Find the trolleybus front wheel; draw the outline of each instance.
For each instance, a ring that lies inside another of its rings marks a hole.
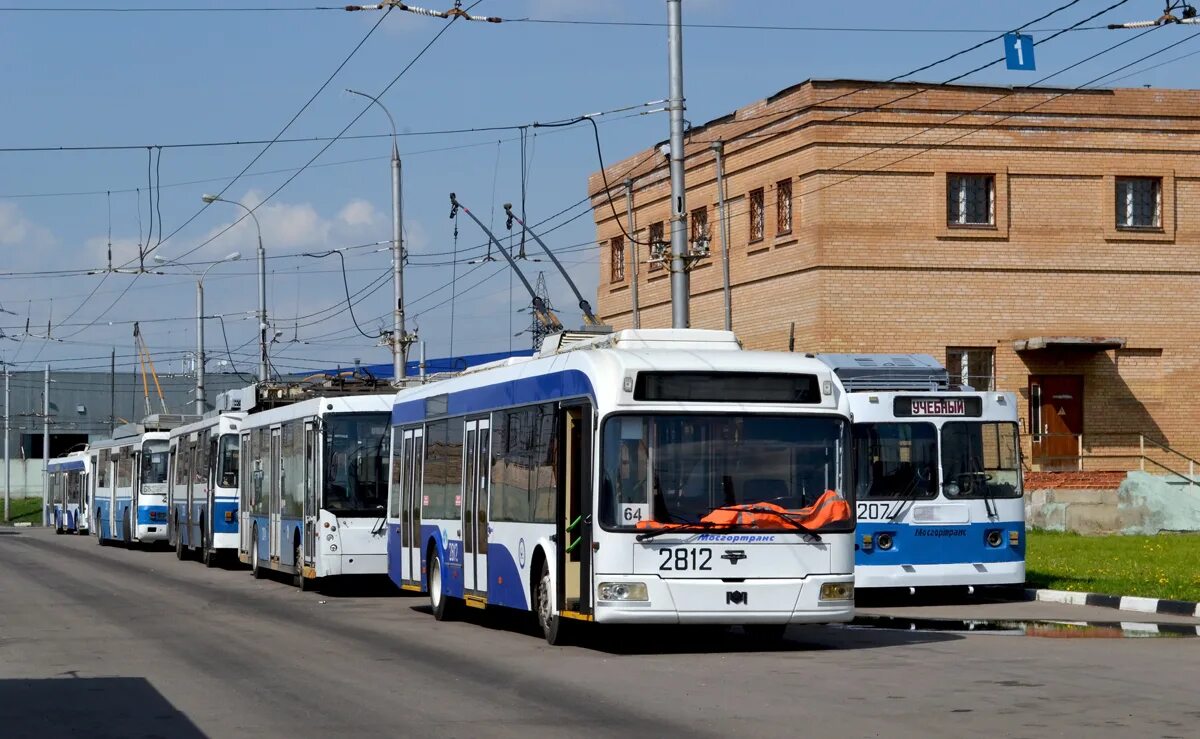
[[[297,539],[294,549],[295,564],[294,583],[300,590],[305,592],[315,590],[316,588],[316,580],[304,577],[304,568],[301,543]]]
[[[208,534],[206,527],[202,525],[201,540],[201,559],[205,567],[212,568],[216,566],[216,554],[211,547]]]
[[[132,548],[132,533],[133,519],[129,509],[127,508],[124,515],[125,521],[123,536],[123,543],[126,548]]]
[[[552,646],[560,646],[568,643],[571,626],[560,616],[554,613],[553,603],[554,601],[548,562],[543,560],[541,574],[536,588],[535,603],[537,617],[546,641]]]
[[[175,553],[178,560],[182,561],[187,558],[187,553],[183,541],[182,533],[180,529],[177,515],[176,514],[174,530],[176,541]]]
[[[428,569],[429,575],[429,592],[432,612],[436,620],[441,621],[451,620],[456,614],[454,599],[444,593],[444,574],[440,556],[435,546],[430,549]]]

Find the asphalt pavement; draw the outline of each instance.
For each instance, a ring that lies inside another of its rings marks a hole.
[[[1052,638],[1005,632],[828,626],[792,627],[780,646],[766,651],[735,630],[675,629],[592,631],[578,647],[549,647],[527,619],[512,614],[472,612],[459,623],[436,623],[422,598],[398,594],[383,581],[357,581],[328,592],[303,593],[279,580],[254,581],[246,570],[177,562],[172,552],[99,547],[94,539],[36,530],[0,529],[0,737],[254,737],[407,736],[456,737],[744,736],[935,737],[987,736],[1192,737],[1200,733],[1200,638]],[[905,600],[862,608],[864,615],[905,618],[1024,619],[1196,623],[1192,620],[1041,603],[986,603],[973,600],[937,605]],[[1058,636],[1114,636],[1083,631]]]

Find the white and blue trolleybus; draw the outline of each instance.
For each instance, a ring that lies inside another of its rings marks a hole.
[[[159,414],[146,417],[142,422],[126,424],[117,428],[112,438],[93,443],[90,447],[95,459],[93,501],[96,531],[101,543],[120,541],[126,544],[166,542],[168,532],[168,474],[170,429],[194,420],[195,416]]]
[[[1025,582],[1025,542],[1024,509],[1016,397],[1011,393],[951,387],[948,372],[930,355],[826,354],[818,356],[837,374],[847,392],[853,419],[853,451],[857,514],[856,587],[871,588],[1011,585]]]
[[[220,412],[173,430],[170,436],[170,506],[168,532],[169,545],[175,548],[178,559],[184,559],[194,551],[206,566],[214,566],[219,558],[235,555],[238,549],[238,484],[240,447],[239,428],[246,414],[238,412]]]
[[[74,451],[64,456],[48,460],[46,469],[49,501],[47,513],[49,522],[58,534],[67,533],[87,534],[89,529],[89,476],[91,468],[89,451]]]
[[[248,414],[241,424],[239,531],[239,558],[260,578],[270,569],[291,575],[296,585],[307,590],[320,579],[344,575],[383,575],[386,571],[385,513],[391,393],[318,397]]]
[[[831,370],[817,360],[797,354],[743,351],[732,332],[698,330],[630,330],[599,336],[551,335],[533,358],[508,359],[398,392],[392,410],[392,455],[388,521],[388,573],[402,589],[428,593],[435,618],[444,620],[461,607],[500,606],[534,612],[549,642],[559,643],[574,622],[742,625],[758,637],[779,637],[789,623],[849,621],[853,615],[853,493],[849,485],[849,406]]]

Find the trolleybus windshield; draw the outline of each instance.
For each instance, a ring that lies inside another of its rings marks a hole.
[[[840,419],[801,416],[656,414],[612,416],[605,421],[602,446],[601,521],[606,528],[635,528],[644,521],[672,524],[696,523],[716,509],[746,504],[770,503],[792,512],[812,505],[828,489],[844,496],[844,449],[848,440],[845,425]],[[852,526],[852,520],[831,526]],[[785,519],[779,528],[789,528]]]
[[[1010,422],[948,422],[942,426],[942,457],[944,477],[943,491],[948,498],[1008,498],[1019,497],[1023,494],[1020,485],[1020,464],[1017,425]]]
[[[389,457],[388,447],[390,415],[386,413],[358,413],[354,414],[332,414],[324,417],[324,482],[322,507],[337,515],[380,515],[384,510],[387,498],[387,464]]]
[[[913,423],[857,423],[853,425],[856,496],[861,499],[927,499],[936,497],[938,489],[937,432],[933,423],[917,422]]]
[[[167,474],[169,451],[169,442],[165,438],[146,441],[142,446],[141,480],[142,484],[166,483],[167,479]]]

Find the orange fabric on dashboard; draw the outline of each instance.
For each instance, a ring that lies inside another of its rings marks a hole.
[[[798,528],[819,529],[834,523],[851,520],[852,514],[849,503],[832,490],[827,490],[811,506],[797,510],[789,510],[772,503],[753,503],[728,506],[713,511],[702,518],[701,522],[712,526],[775,529],[792,525]],[[688,524],[666,523],[644,519],[637,524],[638,529],[686,528]]]

